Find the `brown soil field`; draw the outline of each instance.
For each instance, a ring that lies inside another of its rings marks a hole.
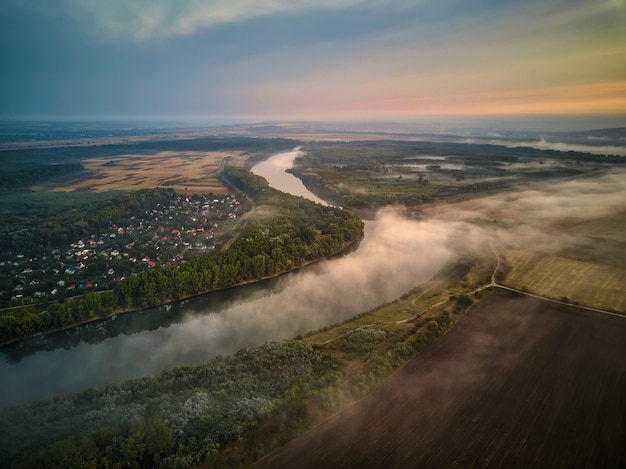
[[[38,191],[92,191],[133,190],[160,187],[172,188],[180,193],[195,194],[203,193],[226,194],[230,192],[217,178],[217,173],[227,157],[230,163],[243,157],[237,152],[205,152],[188,151],[184,152],[161,152],[150,155],[120,155],[105,159],[97,158],[84,160],[82,163],[86,170],[78,176],[72,175],[50,181],[32,188]]]
[[[434,345],[397,372],[369,397],[344,411],[257,463],[255,467],[343,468],[405,468],[409,467],[440,468],[465,467],[552,468],[624,467],[626,461],[626,319],[552,304],[527,297],[493,293],[471,308],[462,320]]]

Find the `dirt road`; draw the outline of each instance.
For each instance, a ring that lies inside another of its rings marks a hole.
[[[255,467],[339,468],[476,467],[622,467],[626,462],[626,419],[626,319],[560,306],[532,298],[505,294],[491,294],[475,305],[461,322],[423,354],[412,360],[372,395],[261,461]]]

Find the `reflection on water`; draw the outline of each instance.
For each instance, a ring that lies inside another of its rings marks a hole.
[[[146,331],[155,331],[160,328],[167,327],[184,322],[190,312],[199,311],[218,313],[232,305],[236,301],[243,301],[278,292],[276,279],[270,279],[258,283],[211,293],[179,301],[166,305],[147,309],[131,313],[122,314],[106,319],[96,321],[74,328],[36,337],[9,345],[0,349],[0,354],[4,355],[10,364],[17,364],[23,359],[38,352],[51,351],[58,349],[69,350],[83,343],[95,345],[120,335],[131,336]]]
[[[430,279],[450,257],[447,229],[439,225],[406,220],[390,213],[380,215],[375,221],[366,222],[364,239],[356,251],[348,255],[316,264],[310,267],[261,284],[201,296],[177,304],[125,315],[23,342],[4,349],[0,365],[0,375],[3,379],[0,389],[0,406],[7,406],[151,374],[178,366],[200,364],[218,355],[232,353],[241,348],[292,337],[335,323],[394,299],[415,286]],[[283,171],[282,166],[287,158],[284,153],[267,161],[276,169],[265,173],[269,183],[274,187],[274,174],[293,176]],[[258,165],[254,172],[268,169]],[[275,165],[274,158],[282,162]]]
[[[250,171],[262,177],[269,181],[271,186],[283,192],[303,197],[323,205],[328,205],[327,203],[308,190],[304,185],[301,180],[286,171],[292,167],[294,161],[302,152],[298,149],[278,154],[269,159],[254,166]]]

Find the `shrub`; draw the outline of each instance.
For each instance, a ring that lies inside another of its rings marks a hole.
[[[385,339],[387,335],[385,331],[363,328],[359,328],[348,332],[342,337],[340,346],[342,351],[356,353],[367,353],[372,351],[378,343]]]

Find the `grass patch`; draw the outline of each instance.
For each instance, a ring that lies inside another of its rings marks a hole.
[[[527,290],[536,294],[560,300],[566,299],[570,302],[602,309],[619,312],[626,312],[626,289],[624,282],[626,275],[626,269],[569,259],[551,255],[541,256],[535,253],[523,251],[506,251],[505,255],[507,262],[511,269],[506,278],[506,285],[522,290]]]

